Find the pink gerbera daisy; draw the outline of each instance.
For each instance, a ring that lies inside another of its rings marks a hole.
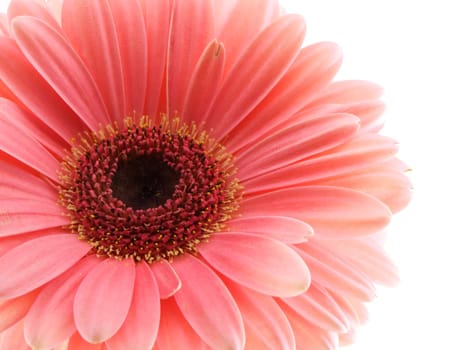
[[[355,329],[367,319],[364,303],[374,298],[374,283],[394,285],[398,274],[381,247],[390,215],[407,205],[410,184],[403,174],[407,167],[395,157],[396,142],[379,134],[383,109],[380,87],[364,81],[332,81],[341,61],[341,52],[333,42],[302,47],[306,27],[301,16],[284,14],[275,0],[12,0],[7,13],[0,18],[0,349],[100,349],[119,350],[252,349],[332,349],[352,341]]]

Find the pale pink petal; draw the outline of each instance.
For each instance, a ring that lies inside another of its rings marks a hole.
[[[8,162],[0,161],[0,193],[6,198],[25,197],[49,200],[56,202],[57,200],[58,192],[56,188],[43,179],[20,167],[15,166]]]
[[[69,224],[70,219],[62,214],[62,209],[56,201],[45,198],[39,199],[30,196],[21,198],[8,198],[0,197],[0,237],[15,234],[22,233],[55,227]]]
[[[160,63],[166,61],[170,21],[170,14],[171,0],[160,0],[156,1],[148,0],[140,0],[146,26],[147,48],[148,58],[146,96],[144,115],[156,116],[157,112],[166,112],[166,108],[159,110],[159,101],[162,92],[164,77],[166,70],[165,64]],[[161,101],[161,105],[166,103]]]
[[[293,186],[311,184],[318,184],[325,179],[337,176],[341,176],[367,168],[375,164],[383,162],[393,157],[397,150],[397,145],[392,139],[373,134],[363,134],[345,144],[325,153],[271,172],[243,182],[243,184],[246,188],[245,193],[268,191],[279,188]]]
[[[0,343],[0,350],[29,350],[29,347],[25,341],[23,331],[23,321],[18,323],[1,334]]]
[[[312,323],[301,317],[297,313],[286,306],[281,305],[286,313],[293,330],[295,337],[297,346],[297,350],[333,350],[337,349],[338,343],[338,338],[337,333],[324,330],[316,326]]]
[[[8,8],[7,16],[10,22],[16,17],[21,16],[31,16],[40,19],[45,22],[59,31],[60,27],[55,19],[45,6],[45,0],[44,2],[25,0],[12,0]]]
[[[331,84],[318,95],[316,97],[308,106],[319,106],[327,104],[339,104],[354,103],[358,101],[373,100],[377,99],[381,96],[383,91],[380,86],[372,82],[356,80],[350,80],[346,81],[338,81]]]
[[[214,1],[216,10],[220,10],[219,18],[217,18],[218,11],[216,11],[216,30],[219,40],[224,43],[228,50],[228,54],[226,57],[226,63],[227,71],[230,71],[233,66],[251,43],[263,29],[272,23],[279,15],[279,6],[277,0],[238,0],[234,5],[231,1],[219,0]]]
[[[25,316],[38,295],[38,290],[35,290],[27,294],[11,299],[0,302],[0,333],[4,331],[18,322]]]
[[[181,113],[191,76],[198,60],[206,46],[214,36],[214,15],[211,1],[187,0],[173,2],[173,10],[169,40],[169,46],[167,67],[168,95],[168,111],[170,115],[174,115],[177,111]]]
[[[8,24],[6,14],[2,13],[0,13],[0,36],[7,36],[9,35],[8,30]]]
[[[312,285],[305,294],[292,298],[283,298],[282,300],[292,309],[300,315],[318,327],[319,327],[328,331],[343,332],[347,331],[349,329],[350,325],[349,321],[338,305],[324,289],[316,285]]]
[[[37,141],[33,139],[21,129],[15,126],[11,120],[4,115],[0,109],[0,128],[2,131],[2,136],[0,140],[0,151],[6,153],[22,162],[33,169],[55,181],[58,180],[59,161],[50,153]],[[22,147],[17,147],[19,143]]]
[[[70,269],[44,287],[25,318],[24,329],[26,341],[33,349],[51,349],[71,337],[76,330],[73,317],[73,301],[79,284],[86,275],[99,261],[95,256],[91,255],[83,259]]]
[[[353,298],[349,297],[348,300],[349,301],[358,317],[359,323],[361,325],[365,324],[368,320],[369,318],[369,314],[366,306],[365,303],[358,299]]]
[[[52,88],[38,73],[31,65],[18,48],[15,42],[8,38],[4,38],[0,37],[0,78],[18,99],[44,124],[57,133],[59,140],[62,144],[66,144],[74,136],[85,129],[84,124],[57,94]]]
[[[361,239],[357,240],[351,240],[327,241],[324,240],[319,243],[329,250],[350,261],[357,268],[375,282],[389,286],[395,286],[399,281],[399,277],[398,270],[394,264],[380,246],[370,241]]]
[[[89,343],[82,338],[79,334],[80,333],[75,333],[70,339],[67,349],[68,350],[105,350],[105,345],[103,344],[93,344]]]
[[[30,233],[25,233],[18,235],[8,235],[4,237],[0,237],[0,256],[4,254],[14,248],[30,240],[49,235],[49,234],[53,233],[52,231],[45,230],[41,231],[37,231]]]
[[[227,76],[207,116],[206,123],[206,129],[213,129],[213,136],[219,139],[225,136],[271,91],[274,86],[286,72],[296,57],[303,40],[305,31],[305,25],[301,16],[289,15],[279,19],[267,28],[257,37],[232,69],[231,73]]]
[[[122,325],[127,317],[130,306],[134,288],[135,272],[135,264],[132,259],[128,259],[120,261],[115,259],[110,258],[102,261],[88,273],[78,288],[74,302],[74,317],[77,329],[83,338],[90,343],[100,343],[112,337]]]
[[[212,102],[212,96],[216,95],[222,79],[225,59],[225,52],[224,45],[216,40],[213,40],[206,48],[202,54],[193,73],[184,102],[183,113],[186,119],[192,120],[198,123],[198,125],[202,125],[205,116]]]
[[[120,49],[120,56],[123,72],[125,95],[125,116],[130,116],[134,115],[141,116],[143,111],[145,100],[146,90],[147,64],[147,48],[146,31],[143,14],[140,4],[138,0],[108,0],[112,11],[112,15],[115,23],[118,41]]]
[[[313,234],[313,230],[310,225],[302,221],[290,217],[278,216],[246,216],[229,220],[227,225],[230,231],[258,234],[281,241],[281,242],[291,244],[296,244],[305,242],[309,240]]]
[[[125,100],[123,74],[116,28],[108,1],[83,0],[73,1],[65,0],[63,4],[62,14],[63,22],[63,29],[71,43],[93,77],[111,116],[115,120],[119,120],[124,117],[125,107]]]
[[[360,321],[359,316],[356,311],[354,307],[346,297],[337,293],[327,290],[326,290],[328,295],[334,300],[342,311],[346,316],[349,322],[351,329],[360,325]]]
[[[342,333],[338,335],[339,337],[339,346],[343,347],[346,346],[353,344],[355,341],[357,336],[356,334],[356,330],[352,328],[353,329],[351,329],[345,333]]]
[[[308,289],[311,280],[310,272],[302,259],[293,249],[278,241],[261,236],[230,232],[228,233],[216,234],[211,237],[208,243],[199,245],[199,251],[208,262],[218,271],[238,283],[261,293],[274,296],[286,297],[299,295]]]
[[[338,114],[324,116],[320,118],[313,118],[303,122],[285,127],[277,133],[273,134],[252,146],[243,152],[238,153],[236,163],[239,169],[238,177],[241,181],[246,179],[251,178],[294,163],[301,160],[308,158],[342,144],[348,141],[355,135],[359,128],[359,119],[352,115]]]
[[[342,58],[342,53],[339,47],[333,43],[319,43],[300,49],[299,54],[287,72],[267,96],[229,136],[225,145],[233,152],[259,139],[276,126],[285,121],[304,107],[313,95],[333,78],[341,64]]]
[[[0,280],[3,282],[0,286],[0,298],[11,298],[25,294],[55,278],[72,266],[90,250],[90,245],[84,242],[78,240],[76,235],[72,234],[55,234],[31,240],[14,248],[0,257]]]
[[[299,246],[299,252],[309,267],[313,274],[313,280],[321,286],[337,293],[343,295],[366,301],[373,299],[375,296],[375,288],[371,280],[351,264],[338,256],[332,252],[313,243],[304,243]]]
[[[127,317],[123,325],[116,334],[106,342],[108,350],[151,350],[156,340],[159,326],[160,316],[160,301],[158,287],[155,279],[149,267],[145,262],[141,262],[136,266],[135,285],[132,301]]]
[[[200,350],[205,349],[205,344],[188,323],[173,298],[165,300],[161,302],[161,315],[160,326],[155,349],[159,350],[192,349]],[[205,312],[202,309],[200,312]]]
[[[230,293],[218,276],[206,265],[196,258],[186,253],[185,255],[174,260],[173,266],[182,282],[182,288],[175,295],[175,300],[183,315],[196,332],[208,345],[214,349],[227,349],[238,350],[243,349],[245,342],[245,336],[243,324],[240,312],[235,302]]]
[[[241,287],[232,283],[228,285],[229,289],[232,293],[240,309],[245,324],[246,334],[246,342],[245,349],[257,350],[264,349],[295,349],[295,339],[289,322],[283,311],[272,298]]]
[[[77,54],[63,36],[42,21],[31,17],[17,17],[12,22],[12,29],[16,40],[23,53],[35,68],[70,107],[91,129],[98,130],[100,124],[108,123],[110,118],[104,105],[100,94],[92,77]]]
[[[46,0],[46,6],[54,17],[57,22],[61,24],[62,20],[62,14],[63,0]]]
[[[180,289],[182,285],[180,280],[178,276],[170,263],[165,260],[161,260],[160,262],[154,263],[150,265],[150,267],[153,273],[158,286],[160,298],[164,299],[168,298],[176,293]]]
[[[350,237],[366,235],[382,230],[390,221],[391,213],[385,205],[373,197],[360,192],[343,188],[327,186],[310,186],[306,187],[287,188],[259,195],[245,199],[242,204],[241,211],[245,216],[268,215],[277,215],[290,216],[309,223],[317,236],[329,238]]]

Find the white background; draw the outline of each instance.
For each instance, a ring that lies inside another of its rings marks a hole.
[[[439,349],[467,349],[464,339],[467,325],[467,273],[467,224],[467,173],[465,165],[467,161],[467,107],[467,12],[463,0],[318,0],[314,1],[282,0],[288,12],[300,13],[306,17],[308,25],[308,42],[335,41],[343,47],[345,58],[339,79],[365,79],[377,82],[385,87],[385,100],[388,105],[384,133],[397,139],[401,145],[400,156],[414,169],[411,175],[415,188],[413,201],[407,210],[395,217],[391,226],[387,249],[401,270],[401,284],[395,289],[379,288],[379,298],[370,305],[370,322],[360,330],[356,345],[346,348],[350,350]],[[5,11],[7,1],[0,0],[0,10]]]

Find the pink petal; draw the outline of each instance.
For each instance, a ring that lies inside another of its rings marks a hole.
[[[8,29],[8,25],[6,16],[4,13],[0,13],[0,36],[8,36],[9,34]]]
[[[187,254],[174,260],[173,266],[182,282],[182,287],[180,291],[175,294],[175,300],[183,315],[196,332],[208,345],[214,349],[234,349],[238,350],[243,349],[245,342],[245,336],[243,324],[240,312],[234,300],[222,281],[209,267],[193,256]]]
[[[342,53],[339,47],[333,43],[318,43],[301,49],[296,59],[285,74],[273,89],[266,97],[233,131],[226,142],[226,146],[233,152],[262,138],[268,132],[274,127],[288,119],[303,108],[310,100],[310,96],[314,95],[332,79],[340,66],[342,59]]]
[[[331,84],[318,95],[316,97],[308,106],[321,106],[327,104],[339,104],[354,103],[359,101],[372,100],[378,99],[382,94],[382,88],[378,85],[367,81],[350,80],[346,81],[336,81]]]
[[[128,314],[133,293],[135,277],[135,265],[132,259],[128,259],[121,261],[110,258],[102,261],[93,269],[89,272],[80,285],[76,294],[73,307],[76,326],[79,332],[84,339],[91,343],[97,343],[102,342],[110,338],[117,332],[124,322]]]
[[[45,6],[45,1],[43,2],[23,0],[12,0],[8,8],[8,18],[10,22],[16,17],[21,16],[31,16],[39,19],[45,22],[57,30],[61,30],[57,22]]]
[[[107,124],[110,120],[98,90],[92,77],[77,54],[63,36],[42,21],[31,17],[17,17],[12,22],[12,29],[16,40],[23,53],[36,69],[80,118],[93,130],[98,130],[100,124]]]
[[[191,349],[201,350],[207,348],[205,344],[188,323],[172,297],[171,299],[164,300],[161,305],[161,316],[159,333],[157,338],[156,347],[154,350]]]
[[[218,33],[219,40],[228,48],[228,54],[226,57],[226,63],[227,71],[230,71],[233,66],[251,43],[263,29],[272,23],[279,15],[279,6],[277,1],[273,0],[239,0],[234,3],[225,0],[221,1],[216,1],[213,3],[223,3],[216,8],[216,29]]]
[[[49,349],[53,348],[69,338],[76,330],[73,317],[73,301],[79,284],[86,275],[99,261],[95,256],[91,256],[84,258],[63,274],[52,281],[44,287],[26,316],[24,327],[25,337],[29,345],[35,349]]]
[[[40,143],[33,139],[22,130],[15,126],[9,118],[3,114],[3,110],[0,110],[0,128],[2,131],[2,136],[0,140],[0,150],[19,160],[28,166],[53,180],[57,181],[58,177],[57,173],[59,168],[59,161],[51,155]],[[17,146],[21,144],[21,148]]]
[[[225,59],[225,52],[224,45],[216,40],[213,40],[206,48],[201,56],[193,73],[187,92],[183,109],[184,116],[189,119],[195,121],[198,125],[202,125],[205,116],[212,102],[212,96],[216,95],[222,79]]]
[[[79,334],[80,333],[75,333],[70,339],[68,346],[66,349],[69,350],[106,350],[106,348],[104,344],[91,344],[84,340]]]
[[[332,252],[315,244],[305,243],[299,246],[299,252],[309,267],[310,271],[313,271],[313,280],[321,286],[334,292],[361,300],[368,301],[375,297],[375,287],[368,277],[363,274],[350,263],[337,256]]]
[[[59,204],[52,200],[42,199],[37,199],[33,197],[19,198],[0,198],[0,237],[51,228],[69,224],[71,220],[62,214],[62,209]]]
[[[30,233],[24,233],[19,235],[15,235],[0,237],[0,256],[4,254],[9,251],[15,247],[20,245],[32,239],[33,239],[49,235],[51,232],[46,230],[42,231],[37,231]]]
[[[217,270],[236,282],[261,293],[274,296],[287,297],[299,295],[308,289],[311,280],[310,272],[301,257],[292,249],[286,245],[275,240],[263,237],[238,233],[224,233],[213,235],[207,243],[199,246],[199,251],[208,262]]]
[[[245,324],[246,332],[246,349],[295,349],[295,339],[289,322],[283,311],[272,298],[235,285],[231,284],[229,287],[240,309]]]
[[[292,298],[286,298],[282,299],[290,308],[294,310],[300,315],[318,327],[329,331],[344,332],[348,330],[350,326],[349,321],[338,305],[324,289],[312,284],[312,285],[307,292],[299,296]]]
[[[306,160],[242,182],[246,189],[246,193],[257,192],[270,191],[274,189],[285,187],[319,183],[325,179],[337,176],[341,176],[364,169],[375,164],[380,163],[389,159],[397,152],[397,145],[392,139],[373,134],[364,134],[340,146],[329,151]]]
[[[29,346],[26,344],[23,333],[23,322],[20,322],[10,328],[0,335],[0,349],[5,350],[30,350]]]
[[[204,49],[208,43],[214,36],[214,24],[213,19],[214,15],[211,1],[187,0],[181,1],[174,1],[170,35],[169,40],[168,65],[167,69],[168,75],[168,96],[169,114],[173,116],[176,111],[182,112],[184,101],[188,88],[189,82],[196,64]]]
[[[355,116],[343,114],[336,114],[312,119],[285,127],[280,131],[265,138],[261,141],[250,147],[244,152],[238,154],[236,163],[239,170],[238,176],[241,181],[285,166],[310,157],[347,142],[351,137],[355,135],[359,128],[359,119]]]
[[[155,342],[158,332],[160,316],[160,301],[158,287],[151,270],[145,262],[141,262],[136,266],[135,285],[132,302],[125,322],[116,335],[109,339],[106,343],[109,350],[151,350]]]
[[[78,53],[93,77],[98,88],[102,95],[102,98],[113,120],[119,120],[124,117],[125,107],[125,99],[122,66],[116,28],[108,1],[81,0],[75,1],[64,0],[62,12],[63,24],[63,29],[71,43]]]
[[[342,240],[330,242],[326,241],[319,242],[320,244],[352,262],[353,265],[375,282],[389,286],[395,286],[399,281],[399,275],[396,267],[381,247],[374,243],[366,240]]]
[[[165,64],[154,64],[154,62],[166,62],[167,55],[168,41],[170,22],[170,14],[171,0],[160,0],[156,1],[148,0],[140,0],[143,13],[145,17],[147,44],[147,50],[148,56],[146,96],[144,115],[156,116],[157,112],[166,112],[166,109],[158,110],[159,106],[159,99],[161,95],[163,85],[164,77],[166,70]]]
[[[31,306],[34,302],[38,294],[38,290],[35,290],[27,294],[11,299],[0,302],[0,333],[4,331],[18,322],[24,318]]]
[[[295,59],[304,38],[305,29],[304,20],[300,16],[288,15],[279,19],[266,29],[257,37],[232,69],[225,81],[208,114],[206,121],[206,129],[213,129],[213,136],[219,139],[226,135],[266,96],[285,73]]]
[[[78,240],[76,235],[72,234],[55,234],[31,240],[14,248],[10,251],[0,257],[0,279],[2,283],[0,286],[0,298],[13,298],[25,294],[55,278],[72,266],[90,250],[90,245],[84,242]]]
[[[296,244],[308,241],[313,234],[313,230],[310,225],[302,221],[290,217],[278,216],[251,216],[247,217],[240,217],[228,221],[228,227],[230,231],[265,235],[267,237],[289,244]]]
[[[180,280],[178,276],[173,268],[170,263],[165,260],[161,260],[160,262],[154,263],[150,265],[152,271],[158,286],[160,297],[162,299],[168,298],[173,295],[180,290],[182,285]]]
[[[12,92],[41,122],[59,135],[59,140],[63,144],[67,144],[72,137],[74,137],[85,128],[83,123],[57,94],[52,88],[38,73],[31,65],[18,48],[15,42],[8,38],[4,38],[0,37],[0,78]]]
[[[112,10],[112,14],[115,24],[120,51],[120,57],[122,65],[125,93],[125,116],[136,114],[138,116],[142,115],[145,101],[147,69],[148,64],[147,59],[147,49],[146,30],[143,15],[140,4],[138,0],[108,0]]]
[[[0,192],[5,198],[26,197],[32,197],[35,199],[44,199],[47,201],[57,201],[58,192],[56,188],[49,183],[31,173],[23,168],[15,166],[8,162],[0,162],[1,171],[0,176]]]
[[[329,238],[350,237],[366,235],[382,230],[390,221],[391,214],[388,208],[378,200],[363,193],[343,188],[326,186],[309,186],[283,189],[248,198],[243,201],[241,209],[242,213],[247,216],[256,215],[277,215],[290,216],[309,223],[317,236]]]

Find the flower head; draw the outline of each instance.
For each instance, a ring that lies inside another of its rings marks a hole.
[[[404,174],[406,166],[396,158],[396,142],[379,134],[383,109],[380,87],[364,81],[332,81],[341,61],[341,52],[334,43],[320,43],[302,47],[306,27],[301,16],[284,14],[275,0],[66,0],[60,1],[12,0],[6,15],[0,18],[0,349],[184,349],[330,349],[351,342],[356,328],[366,320],[365,302],[374,298],[374,283],[391,285],[397,282],[397,271],[381,247],[391,215],[407,205],[410,185]]]

